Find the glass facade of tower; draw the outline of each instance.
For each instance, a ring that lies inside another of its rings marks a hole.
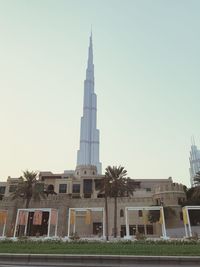
[[[190,160],[190,178],[191,186],[195,186],[194,178],[196,174],[196,173],[200,171],[200,150],[198,150],[196,145],[192,145],[191,148],[189,162]]]

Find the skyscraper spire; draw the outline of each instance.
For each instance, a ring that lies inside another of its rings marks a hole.
[[[82,165],[91,165],[96,166],[99,174],[101,174],[101,164],[99,160],[99,131],[96,126],[97,116],[97,97],[94,91],[94,74],[93,53],[92,32],[91,32],[89,44],[88,55],[87,67],[86,72],[86,79],[84,82],[84,94],[83,115],[81,118],[80,142],[80,148],[77,153],[77,166]]]
[[[88,80],[94,82],[94,71],[93,56],[93,51],[92,36],[92,32],[91,32],[89,45],[88,54],[88,60],[86,74],[86,80]]]

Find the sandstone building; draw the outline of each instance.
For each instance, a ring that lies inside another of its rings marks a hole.
[[[185,194],[183,185],[174,183],[171,178],[166,179],[135,179],[137,187],[132,197],[124,197],[118,199],[118,223],[117,227],[118,235],[122,237],[126,235],[125,220],[125,207],[141,207],[140,210],[131,212],[129,220],[130,235],[135,235],[137,231],[144,234],[151,236],[161,236],[161,226],[157,223],[144,222],[144,212],[142,207],[160,205],[170,207],[175,212],[169,218],[165,215],[167,234],[171,236],[177,236],[175,228],[183,228],[183,223],[181,215],[181,203],[185,198]],[[98,192],[98,182],[103,176],[97,174],[97,170],[95,166],[78,166],[75,172],[68,173],[54,174],[50,172],[41,172],[39,175],[39,181],[43,186],[44,190],[52,190],[56,194],[49,194],[47,198],[38,202],[31,201],[30,208],[35,208],[36,210],[40,208],[52,208],[58,210],[58,227],[57,232],[58,236],[68,236],[68,226],[69,208],[104,208],[105,204],[104,196]],[[6,235],[12,236],[13,234],[17,211],[17,209],[24,207],[24,203],[20,200],[14,201],[10,199],[10,195],[17,185],[17,179],[8,178],[7,182],[0,183],[0,190],[6,192],[1,196],[0,206],[0,210],[8,210],[7,227]],[[76,228],[75,232],[82,237],[88,237],[97,236],[104,233],[102,231],[103,225],[103,214],[100,212],[92,212],[91,217],[91,222],[88,224],[85,223],[85,211],[76,213]],[[109,212],[109,236],[113,235],[113,223],[114,200],[110,198],[108,202]],[[47,236],[47,229],[43,232],[42,228],[46,226],[42,225],[38,228],[42,235]],[[36,233],[30,226],[27,235],[36,235]],[[48,214],[44,215],[44,220],[48,220]],[[70,235],[73,231],[73,225],[70,228]],[[29,218],[33,215],[30,211]]]

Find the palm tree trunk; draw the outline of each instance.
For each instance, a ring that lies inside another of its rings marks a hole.
[[[108,241],[108,199],[106,194],[105,197],[105,228],[106,232],[105,230],[106,234],[106,241]]]
[[[117,197],[114,197],[114,238],[118,237],[117,236]]]
[[[27,198],[26,201],[25,209],[26,207],[26,210],[29,206],[31,198]]]

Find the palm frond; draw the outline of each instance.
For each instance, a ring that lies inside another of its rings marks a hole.
[[[27,204],[27,208],[29,204],[31,199],[32,199],[35,201],[40,201],[42,197],[43,198],[47,197],[46,196],[44,193],[44,190],[38,190],[38,188],[37,173],[35,172],[26,170],[26,171],[23,172],[23,176],[18,184],[17,189],[12,193],[11,197],[14,201],[14,199],[18,199],[20,198],[25,200]]]
[[[133,195],[133,190],[134,192],[135,188],[134,180],[131,179],[127,177],[127,172],[124,167],[120,166],[112,166],[114,167],[108,166],[106,169],[105,174],[104,187],[104,191],[106,186],[107,188],[107,192],[108,196],[113,197],[122,197],[126,196]]]

